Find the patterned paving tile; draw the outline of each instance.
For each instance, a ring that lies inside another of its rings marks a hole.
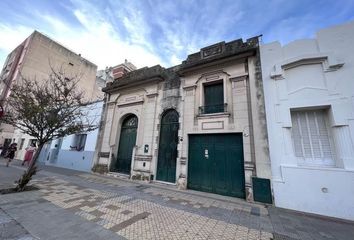
[[[251,219],[267,214],[266,209],[252,207],[247,205],[241,206],[235,203],[225,203],[221,201],[160,189],[155,189],[147,187],[141,188],[136,188],[136,192],[116,192],[100,191],[76,185],[57,178],[40,179],[35,182],[40,187],[45,199],[60,207],[73,211],[76,215],[93,222],[122,236],[128,239],[243,239],[268,240],[272,238],[273,234],[263,231],[258,227],[249,227],[231,221],[231,217],[238,212],[243,214]],[[98,180],[95,178],[91,181],[100,181],[113,186],[118,186],[117,184],[105,179]],[[215,216],[219,209],[219,216]],[[127,186],[133,186],[128,183]]]

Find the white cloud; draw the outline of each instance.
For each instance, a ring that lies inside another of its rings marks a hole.
[[[35,28],[95,63],[101,68],[118,64],[127,59],[139,67],[149,66],[160,64],[167,67],[173,65],[179,64],[190,54],[197,51],[201,48],[220,41],[230,41],[241,37],[246,38],[264,33],[264,41],[278,40],[285,43],[297,38],[309,37],[319,27],[325,27],[323,19],[329,20],[326,14],[322,15],[310,8],[302,13],[294,12],[302,4],[296,2],[286,3],[282,0],[272,0],[264,4],[252,1],[226,0],[222,3],[216,0],[200,1],[181,0],[177,1],[151,0],[138,1],[122,0],[89,1],[83,0],[70,0],[70,2],[60,3],[60,7],[57,12],[54,3],[51,10],[44,9],[38,10],[29,3],[22,9],[11,13],[14,19],[22,24],[0,24],[0,65],[5,59],[6,55],[27,37]],[[337,14],[333,15],[331,22],[336,23],[336,18],[344,19],[350,14],[352,20],[351,9],[353,5],[334,4]],[[275,11],[281,6],[282,11]],[[65,12],[60,12],[63,7]]]
[[[77,53],[81,53],[83,57],[98,65],[99,70],[108,66],[113,66],[122,63],[126,58],[138,67],[151,66],[162,63],[161,59],[153,52],[148,48],[140,45],[128,40],[123,40],[114,29],[110,22],[98,16],[92,17],[91,12],[84,8],[73,10],[73,14],[82,25],[82,27],[74,27],[68,23],[58,18],[49,15],[37,16],[39,24],[37,30],[41,31],[56,41],[62,44]],[[34,29],[25,25],[8,25],[0,24],[0,50],[2,54],[0,57],[0,64],[4,62],[7,54],[9,53],[32,33]],[[139,37],[136,33],[133,39],[138,40],[142,43],[144,42],[144,36]],[[131,27],[131,31],[139,32],[139,29]]]
[[[10,26],[2,24],[0,24],[0,49],[1,51],[10,53],[13,50],[27,38],[33,31],[34,30],[28,27],[19,25],[20,26]]]
[[[2,24],[0,24],[0,72],[6,59],[7,55],[26,39],[33,31],[33,29],[23,26],[17,26],[15,27]]]

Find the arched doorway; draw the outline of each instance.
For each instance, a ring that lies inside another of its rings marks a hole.
[[[135,146],[136,142],[137,129],[138,125],[138,120],[137,116],[133,115],[128,115],[130,116],[126,117],[122,123],[118,150],[117,157],[113,171],[116,171],[122,173],[130,174],[131,168],[131,164],[133,148]]]
[[[178,119],[178,115],[177,111],[173,110],[167,110],[163,115],[161,121],[159,144],[157,170],[156,179],[162,181],[168,182],[175,183],[176,179],[176,163],[177,155],[178,133],[179,126]]]

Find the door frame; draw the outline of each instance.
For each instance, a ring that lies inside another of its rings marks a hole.
[[[60,138],[56,139],[54,143],[54,147],[51,152],[50,164],[54,164],[53,165],[57,163],[58,161],[59,154],[62,146],[63,140],[63,138]]]
[[[131,175],[131,171],[133,170],[134,158],[138,140],[139,135],[140,121],[139,115],[135,113],[129,112],[119,118],[118,122],[118,126],[116,131],[115,142],[115,146],[111,147],[109,159],[108,170],[109,173],[117,174],[126,175],[126,176]],[[130,117],[131,116],[135,116],[138,120],[138,122],[136,130],[137,131],[136,136],[136,142],[134,148],[133,146],[133,150],[131,162],[131,170],[129,174],[119,172],[115,171],[116,172],[112,171],[111,170],[112,165],[116,164],[117,159],[118,155],[120,139],[122,131],[122,127],[123,123],[126,119]],[[114,155],[114,157],[111,156]]]
[[[156,154],[155,158],[156,160],[154,166],[154,175],[153,179],[154,181],[166,184],[173,185],[177,185],[179,168],[178,161],[179,157],[179,153],[178,149],[180,144],[181,144],[180,140],[180,136],[178,136],[177,145],[176,167],[175,179],[176,179],[174,183],[162,181],[157,179],[157,173],[159,154],[159,149],[161,137],[161,122],[163,117],[167,111],[172,110],[176,111],[176,112],[178,116],[178,121],[179,127],[177,131],[177,135],[181,129],[181,125],[180,118],[181,116],[177,109],[173,107],[169,108],[163,109],[162,113],[159,115],[158,132],[158,140],[156,143]]]
[[[242,136],[242,140],[243,158],[243,183],[244,187],[245,199],[247,196],[247,189],[246,184],[247,186],[246,175],[246,166],[245,159],[244,154],[245,156],[244,149],[244,136],[243,132],[193,132],[187,134],[186,153],[187,153],[186,172],[186,183],[187,189],[189,189],[188,186],[189,166],[189,162],[190,140],[190,136],[193,135],[208,135],[233,134],[238,134]],[[223,196],[223,195],[216,193],[212,193],[210,194],[215,194]],[[238,199],[242,199],[244,198],[240,198]],[[197,191],[199,190],[194,190]]]

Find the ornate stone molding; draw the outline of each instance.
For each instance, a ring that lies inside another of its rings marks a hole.
[[[298,67],[303,65],[318,64],[322,64],[323,66],[324,72],[328,72],[335,71],[341,68],[344,64],[344,62],[335,57],[332,53],[320,53],[316,54],[308,54],[299,56],[294,58],[288,59],[280,63],[275,65],[272,72],[270,73],[270,77],[273,79],[277,80],[284,79],[284,70],[285,70]]]
[[[197,119],[206,119],[221,118],[225,118],[230,117],[230,113],[228,112],[223,112],[221,113],[215,113],[207,114],[197,115]]]
[[[194,83],[197,85],[199,81],[204,80],[207,82],[212,81],[222,80],[225,76],[231,76],[228,73],[221,69],[219,70],[218,70],[201,74],[197,81]]]
[[[248,76],[247,72],[246,74],[242,75],[229,78],[230,81],[233,82],[237,82],[246,80]]]
[[[201,49],[200,54],[201,52],[201,59],[209,58],[210,57],[221,54],[222,53],[225,51],[225,42],[222,42],[215,44]]]
[[[135,156],[134,160],[137,161],[144,161],[148,162],[152,161],[152,155],[135,155]]]
[[[190,91],[193,90],[197,88],[197,85],[191,85],[187,86],[185,86],[182,88],[186,91]]]
[[[244,165],[245,170],[253,171],[255,168],[255,163],[246,161],[245,160]]]
[[[145,95],[149,98],[152,98],[158,96],[158,93],[156,92],[152,92],[154,93],[148,93]]]
[[[98,155],[100,157],[105,158],[109,158],[109,152],[99,152]]]
[[[143,104],[144,102],[144,100],[136,100],[138,101],[125,102],[117,103],[117,106],[122,107],[120,106],[133,105]]]
[[[185,157],[181,157],[180,160],[180,164],[182,165],[186,165],[187,158]]]

